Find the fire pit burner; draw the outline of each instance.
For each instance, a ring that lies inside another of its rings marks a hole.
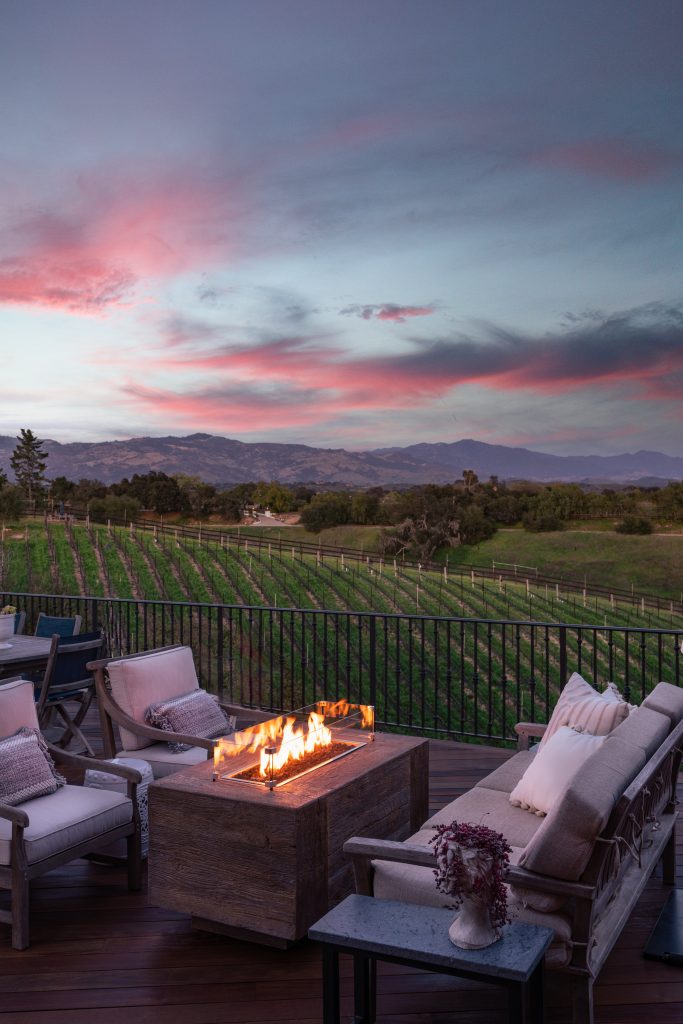
[[[316,769],[347,755],[365,744],[361,743],[353,743],[333,740],[331,744],[324,747],[320,747],[306,755],[303,761],[289,761],[281,768],[273,772],[272,776],[264,780],[260,770],[260,765],[256,763],[249,767],[233,774],[227,774],[221,777],[243,782],[264,784],[269,788],[283,785],[288,782],[301,777]]]

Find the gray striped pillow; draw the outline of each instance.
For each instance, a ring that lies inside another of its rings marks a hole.
[[[36,730],[23,726],[14,734],[0,741],[0,803],[15,806],[36,797],[53,794],[60,786],[66,785],[66,780],[57,772],[44,740]]]
[[[214,738],[231,734],[234,730],[234,719],[228,718],[213,696],[201,689],[196,689],[186,694],[150,705],[146,710],[145,719],[148,724],[167,731],[202,738]],[[190,749],[188,745],[172,742],[168,745],[175,754]]]

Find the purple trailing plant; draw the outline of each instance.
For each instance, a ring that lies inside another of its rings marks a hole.
[[[505,880],[511,848],[504,836],[484,825],[454,821],[450,824],[434,826],[436,834],[429,842],[433,845],[437,866],[434,870],[437,889],[452,898],[454,909],[460,908],[465,896],[481,901],[488,907],[491,925],[498,932],[509,921]],[[472,861],[468,865],[460,852],[469,850],[479,853],[477,870],[473,870]]]

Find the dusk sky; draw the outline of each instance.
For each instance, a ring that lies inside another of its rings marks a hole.
[[[608,454],[647,448],[680,455],[683,450],[683,8],[681,0],[84,0],[0,0],[0,327],[3,341],[0,435],[31,427],[39,436],[64,441],[207,432],[249,441],[277,441],[356,449],[470,438],[551,452]]]

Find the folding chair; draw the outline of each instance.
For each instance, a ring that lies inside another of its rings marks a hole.
[[[101,631],[69,637],[53,636],[48,662],[37,699],[37,712],[41,730],[45,729],[56,712],[65,724],[63,733],[50,741],[66,748],[72,737],[76,737],[90,756],[94,756],[94,751],[80,727],[91,704],[95,691],[94,676],[86,667],[89,662],[102,656],[104,647],[104,639]],[[76,701],[78,705],[75,715],[67,705]]]

